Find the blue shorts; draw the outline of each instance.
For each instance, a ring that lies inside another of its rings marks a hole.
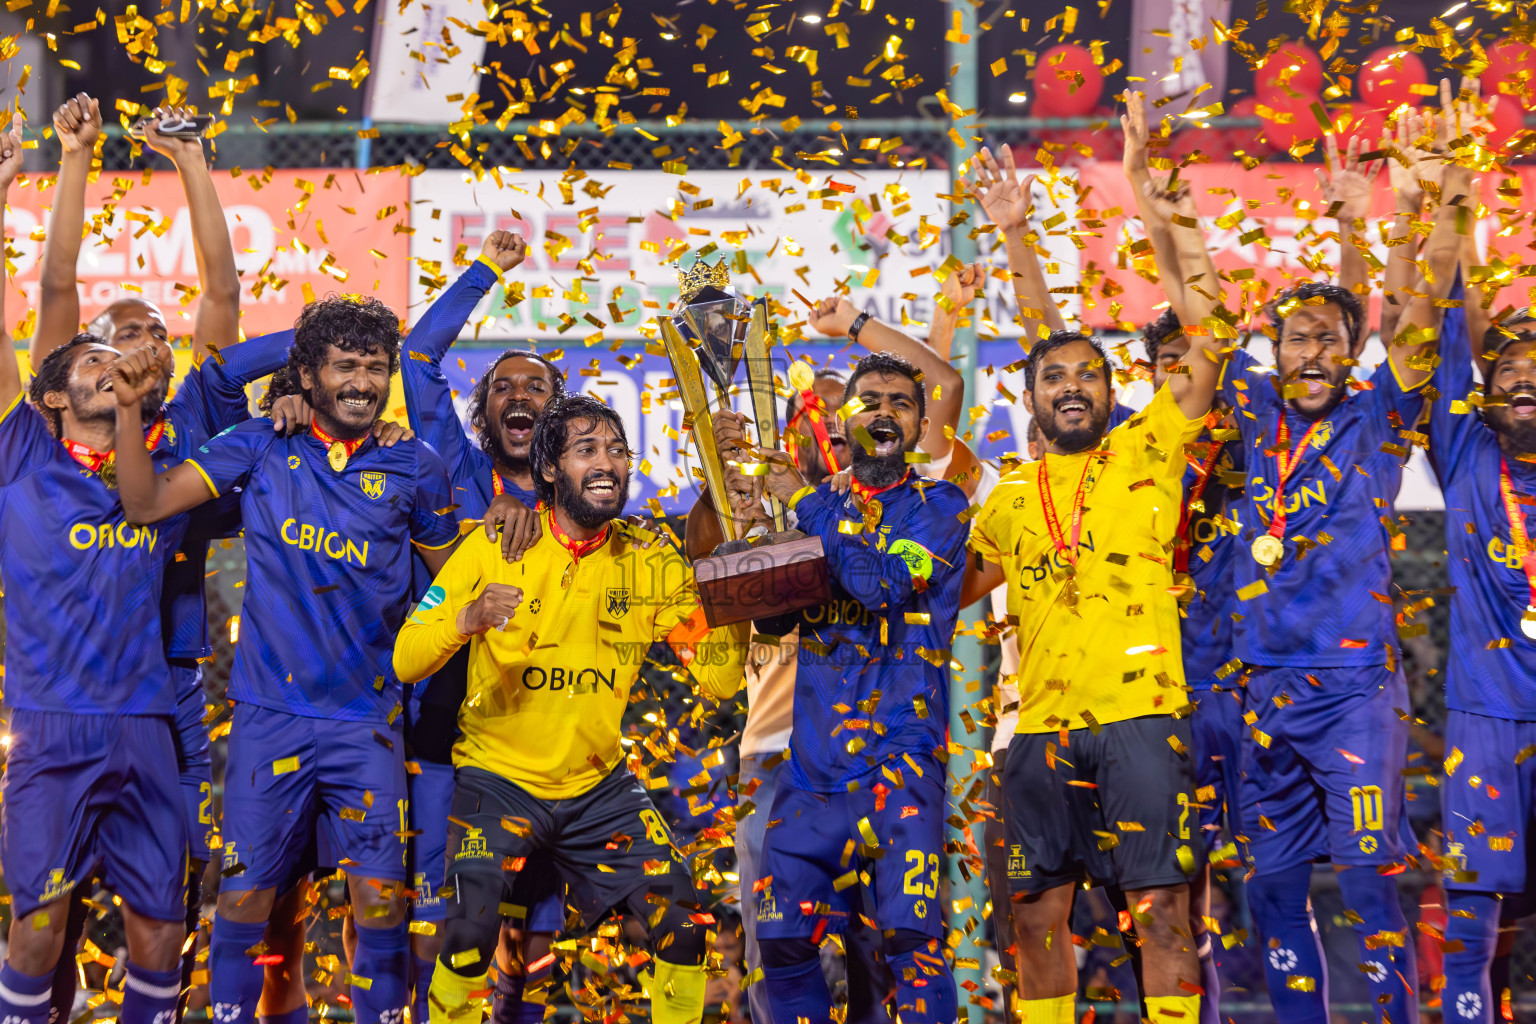
[[[895,762],[903,784],[899,787],[882,773],[872,776],[856,792],[818,793],[799,787],[793,770],[782,773],[767,821],[759,872],[766,883],[757,891],[757,940],[813,937],[820,931],[844,932],[852,913],[867,911],[880,930],[905,929],[936,938],[944,935],[944,914],[940,899],[940,884],[945,871],[946,769],[931,757],[916,757],[921,777],[907,764]],[[870,835],[881,854],[877,860],[867,854]],[[850,839],[855,855],[848,858]]]
[[[320,849],[322,863],[334,863],[355,877],[403,881],[406,877],[407,788],[401,729],[377,723],[321,720],[239,702],[235,707],[225,776],[222,887],[236,891],[287,887]]]
[[[192,859],[206,862],[209,858],[216,826],[213,810],[212,764],[207,728],[202,721],[206,711],[202,686],[202,666],[195,661],[183,659],[170,659],[169,666],[177,702],[175,717],[175,733],[179,778],[183,797]]]
[[[0,869],[12,894],[12,914],[18,919],[69,895],[73,887],[99,872],[105,885],[140,915],[163,921],[184,921],[187,850],[186,822],[177,777],[176,748],[168,717],[88,715],[15,709],[10,716],[11,743],[0,801]]]
[[[1516,896],[1527,891],[1528,859],[1536,853],[1536,846],[1525,839],[1536,812],[1536,758],[1520,753],[1536,743],[1536,722],[1510,721],[1449,709],[1445,737],[1447,773],[1441,788],[1447,866],[1444,883],[1449,889]]]
[[[1249,854],[1256,869],[1267,873],[1326,858],[1337,865],[1378,866],[1402,862],[1409,851],[1404,841],[1405,791],[1403,772],[1406,763],[1408,726],[1396,710],[1411,707],[1402,673],[1379,667],[1324,668],[1252,667],[1244,707],[1257,718],[1242,736],[1242,819]]]
[[[1200,827],[1208,853],[1220,846],[1223,825],[1230,837],[1241,834],[1239,797],[1241,780],[1240,736],[1243,730],[1241,692],[1208,687],[1194,688],[1191,697],[1196,709],[1191,721],[1191,744]]]

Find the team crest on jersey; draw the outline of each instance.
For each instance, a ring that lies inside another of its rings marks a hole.
[[[493,855],[489,849],[488,841],[483,835],[483,829],[471,827],[461,841],[461,847],[454,859],[491,859]]]
[[[1331,421],[1324,421],[1317,429],[1311,443],[1314,448],[1320,450],[1326,447],[1331,439],[1332,424]]]
[[[608,588],[606,592],[606,603],[608,614],[615,618],[624,616],[629,609],[630,601],[630,590],[626,588]]]
[[[375,471],[362,472],[360,482],[362,490],[369,498],[376,499],[380,498],[384,491],[386,480],[386,474]]]

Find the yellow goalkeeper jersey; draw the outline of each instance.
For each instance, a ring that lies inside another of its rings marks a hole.
[[[741,687],[750,628],[746,623],[704,632],[691,567],[667,542],[628,524],[615,521],[591,549],[576,553],[559,539],[546,510],[541,537],[519,562],[506,563],[498,545],[478,531],[466,537],[399,632],[394,651],[394,667],[402,682],[418,682],[442,668],[464,642],[470,644],[467,695],[458,717],[462,735],[454,749],[455,766],[473,766],[506,778],[542,799],[563,799],[583,794],[608,775],[622,761],[621,720],[650,644],[667,640],[682,656],[703,691],[723,700]],[[494,582],[522,588],[523,600],[505,627],[471,637],[458,631],[458,614]]]

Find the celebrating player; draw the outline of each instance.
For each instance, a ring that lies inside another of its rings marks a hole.
[[[1247,456],[1252,515],[1241,536],[1251,555],[1237,560],[1236,583],[1244,617],[1237,630],[1236,652],[1249,667],[1246,704],[1252,729],[1243,739],[1242,819],[1255,875],[1248,882],[1249,902],[1264,945],[1267,984],[1277,1012],[1287,1021],[1328,1021],[1326,973],[1307,895],[1313,860],[1332,860],[1346,905],[1355,914],[1362,964],[1380,1019],[1402,1023],[1418,1018],[1413,944],[1389,868],[1409,855],[1402,836],[1407,725],[1398,711],[1409,699],[1398,660],[1393,609],[1377,596],[1391,592],[1388,516],[1401,479],[1403,455],[1393,452],[1417,420],[1438,313],[1434,305],[1449,289],[1459,252],[1456,201],[1471,192],[1466,169],[1447,166],[1441,206],[1422,255],[1432,278],[1418,284],[1384,362],[1365,384],[1350,380],[1350,367],[1363,349],[1366,331],[1359,297],[1336,285],[1305,282],[1268,305],[1278,380],[1256,374],[1257,360],[1237,351],[1224,382],[1224,400],[1233,406]],[[1444,82],[1437,143],[1443,153],[1468,117],[1453,112],[1449,84]]]
[[[618,414],[588,396],[566,396],[544,406],[529,449],[535,484],[546,506],[540,538],[517,563],[507,563],[497,543],[479,535],[467,539],[402,629],[395,647],[395,669],[408,682],[436,673],[468,644],[468,697],[460,711],[447,874],[451,892],[443,950],[431,984],[432,1021],[478,1021],[505,903],[532,904],[539,862],[553,863],[585,925],[594,925],[611,907],[622,907],[649,922],[654,956],[646,982],[657,1024],[687,1024],[703,1014],[706,930],[690,916],[697,906],[690,873],[653,804],[625,765],[619,726],[646,647],[669,638],[699,607],[688,566],[668,545],[648,545],[635,526],[618,520],[628,493],[630,450]],[[703,691],[721,700],[739,689],[748,631],[745,624],[710,631],[689,661]]]
[[[1532,554],[1526,496],[1536,491],[1536,469],[1529,468],[1536,449],[1536,318],[1522,309],[1489,328],[1481,344],[1485,367],[1480,394],[1474,387],[1465,311],[1454,307],[1447,312],[1440,345],[1439,394],[1430,405],[1430,456],[1445,496],[1447,567],[1456,596],[1451,603],[1450,642],[1445,682],[1447,708],[1445,778],[1441,793],[1446,847],[1445,985],[1441,993],[1444,1019],[1492,1024],[1499,992],[1491,989],[1489,971],[1499,937],[1502,897],[1518,897],[1530,891],[1527,835],[1533,816],[1530,777],[1533,767],[1525,753],[1536,733],[1536,555]],[[1481,406],[1481,412],[1457,407],[1469,401]]]
[[[1172,374],[1148,407],[1106,437],[1112,401],[1108,360],[1096,341],[1079,333],[1055,332],[1034,344],[1026,368],[1026,403],[1046,442],[1040,463],[1027,464],[996,487],[977,520],[971,539],[985,587],[1009,583],[1008,614],[1017,631],[1021,656],[1019,730],[1010,748],[1003,783],[1021,1003],[1026,1022],[1072,1020],[1077,971],[1067,943],[1074,885],[1085,878],[1119,885],[1135,910],[1143,961],[1143,992],[1151,1021],[1194,1021],[1200,1012],[1197,959],[1188,931],[1189,880],[1204,852],[1189,845],[1192,790],[1189,723],[1174,715],[1185,706],[1171,565],[1136,553],[1165,551],[1176,535],[1185,446],[1197,436],[1216,390],[1220,364],[1207,335],[1193,339],[1181,373]],[[978,160],[978,193],[994,192],[1011,174],[1011,156],[1001,170],[985,150]],[[1209,321],[1220,293],[1188,308],[1194,323]]]
[[[210,948],[211,999],[219,1021],[248,1020],[255,1016],[264,973],[248,951],[262,942],[276,895],[310,867],[318,829],[346,869],[358,942],[352,970],[354,1011],[363,1024],[397,1020],[407,1001],[407,946],[404,916],[406,799],[399,685],[388,662],[395,632],[409,608],[410,543],[439,566],[457,540],[445,470],[429,446],[417,439],[384,449],[369,436],[398,361],[399,322],[378,300],[334,296],[307,306],[296,325],[287,373],[315,413],[310,432],[284,439],[264,419],[242,424],[199,447],[195,458],[156,476],[147,457],[119,455],[120,487],[132,522],[153,523],[239,487],[249,565],[240,644],[229,688],[235,707],[226,775],[223,855],[225,876]],[[133,397],[148,386],[138,359],[128,359],[114,371],[120,437],[141,429]]]
[[[504,550],[517,557],[539,536],[539,518],[530,511],[538,504],[528,455],[533,429],[546,403],[565,393],[565,375],[546,358],[528,350],[508,349],[493,360],[469,397],[469,416],[478,444],[466,436],[441,364],[470,314],[499,277],[521,265],[528,250],[521,236],[498,230],[485,238],[478,260],[449,287],[407,337],[401,371],[408,416],[412,428],[437,451],[448,467],[457,516],[469,519],[483,518],[497,498],[510,495],[509,512],[520,510],[503,528]],[[452,747],[457,735],[457,714],[466,694],[467,648],[434,675],[412,686],[406,730],[407,746],[420,771],[409,778],[412,839],[410,874],[413,887],[412,918],[435,925],[440,931],[413,934],[413,1021],[426,1022],[431,979],[442,944],[441,928],[448,904],[442,894],[449,813],[453,790]],[[563,917],[561,896],[551,885],[549,896],[530,909],[525,926],[541,939],[523,947],[520,957],[506,936],[498,949],[497,1005],[499,1024],[542,1021],[544,1003],[524,1002],[524,964],[544,959],[552,932],[558,931]],[[418,557],[412,591],[418,597],[425,595],[433,576]]]
[[[117,351],[86,336],[58,351],[40,365],[25,403],[11,335],[0,331],[0,563],[8,592],[32,598],[7,603],[6,697],[10,731],[0,827],[0,863],[11,898],[12,922],[6,959],[0,971],[0,1016],[28,1024],[47,1022],[54,971],[63,951],[71,892],[94,873],[121,899],[128,951],[121,1017],[127,1024],[147,1024],[174,1016],[181,985],[180,952],[186,933],[183,895],[188,845],[171,720],[177,700],[164,652],[159,609],[164,569],[188,523],[184,515],[150,529],[129,524],[110,482],[114,433],[110,370],[119,359]],[[0,201],[22,166],[21,115],[0,141]],[[143,354],[148,385],[140,399],[159,411],[170,353]],[[132,440],[146,461],[170,459],[168,448],[139,431]]]
[[[756,890],[757,930],[772,1021],[829,1020],[832,1000],[821,972],[816,946],[827,931],[843,931],[862,894],[882,935],[885,958],[895,980],[898,1014],[909,1021],[951,1021],[956,1013],[954,980],[942,953],[943,911],[936,898],[944,838],[945,772],[937,754],[944,749],[948,702],[945,652],[955,628],[963,554],[965,498],[952,483],[915,480],[908,459],[928,429],[925,391],[912,364],[890,354],[862,358],[850,376],[842,404],[857,398],[861,407],[845,421],[852,452],[853,494],[840,496],[826,484],[810,487],[785,453],[764,453],[773,464],[766,488],[796,513],[801,531],[821,537],[834,583],[831,602],[758,626],[772,636],[800,628],[790,763],[774,800]],[[867,879],[867,892],[851,892],[837,881],[852,870]],[[740,442],[740,430],[722,430],[717,420],[717,444],[726,449]]]

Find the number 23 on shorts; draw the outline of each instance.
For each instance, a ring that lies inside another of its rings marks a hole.
[[[937,854],[916,850],[907,850],[904,859],[908,867],[904,875],[903,894],[935,898],[938,892],[940,860]],[[925,864],[929,870],[926,886],[923,877]]]

